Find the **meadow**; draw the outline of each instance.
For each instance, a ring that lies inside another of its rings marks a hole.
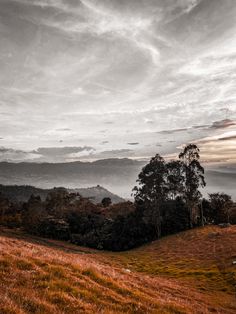
[[[0,314],[47,313],[51,314],[68,313],[212,313],[233,314],[236,310],[235,288],[236,282],[236,266],[232,264],[236,257],[236,227],[220,228],[216,226],[207,226],[168,236],[136,249],[124,252],[109,252],[79,247],[66,242],[46,239],[28,235],[19,231],[1,228],[0,237],[0,301]]]

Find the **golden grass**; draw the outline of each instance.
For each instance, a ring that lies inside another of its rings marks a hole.
[[[122,263],[126,268],[152,275],[157,275],[184,280],[192,283],[201,290],[214,291],[225,291],[230,293],[235,291],[236,283],[236,268],[232,263],[236,258],[236,226],[225,229],[221,229],[215,226],[211,226],[184,232],[174,235],[166,237],[150,245],[146,245],[141,248],[120,254],[113,254],[113,260]]]
[[[64,242],[42,239],[28,236],[19,232],[3,230],[0,234],[0,314],[7,314],[36,313],[40,314],[83,313],[180,313],[235,313],[236,309],[235,292],[235,267],[231,261],[236,258],[236,227],[221,229],[217,227],[205,227],[165,238],[135,250],[119,253],[104,252],[78,247]]]

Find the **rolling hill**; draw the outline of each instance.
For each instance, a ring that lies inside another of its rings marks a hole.
[[[0,193],[1,193],[13,202],[27,202],[32,194],[41,196],[42,201],[46,199],[47,195],[52,189],[42,189],[31,186],[25,185],[0,185]],[[100,203],[104,197],[109,197],[114,204],[126,201],[115,194],[112,193],[106,189],[98,185],[94,187],[71,189],[66,189],[71,193],[79,193],[82,197],[89,198],[92,202],[96,203]]]
[[[236,226],[223,229],[215,226],[210,226],[196,229],[169,236],[134,250],[116,253],[93,250],[76,246],[63,242],[33,237],[18,231],[0,229],[0,297],[3,302],[0,303],[0,313],[4,314],[43,313],[47,314],[76,313],[189,313],[212,313],[233,314],[236,310],[235,287],[236,266],[232,262],[236,260]]]

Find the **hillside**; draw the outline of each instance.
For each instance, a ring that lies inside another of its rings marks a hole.
[[[1,193],[14,203],[16,201],[21,202],[27,202],[32,194],[40,196],[44,201],[51,189],[42,189],[27,185],[0,185],[0,193]],[[114,204],[119,203],[125,201],[122,198],[112,193],[106,189],[98,185],[98,186],[86,188],[68,189],[69,193],[79,193],[82,197],[89,198],[92,202],[96,203],[100,203],[104,197],[109,197]]]
[[[213,226],[184,232],[177,235],[169,236],[137,249],[120,253],[103,252],[79,247],[63,242],[43,239],[26,235],[19,231],[0,230],[0,282],[0,298],[5,301],[0,303],[0,313],[48,313],[183,313],[213,313],[232,314],[236,311],[235,288],[235,265],[231,264],[236,258],[236,226],[223,229]]]

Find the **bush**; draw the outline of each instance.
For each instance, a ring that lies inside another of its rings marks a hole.
[[[104,249],[114,251],[118,251],[127,250],[136,247],[149,241],[155,238],[155,229],[145,224],[140,215],[137,211],[124,216],[119,216],[114,220],[108,218],[104,219],[100,225],[93,229],[88,230],[88,232],[82,233],[72,234],[72,242],[79,245],[88,246],[99,249]]]
[[[37,231],[39,235],[50,238],[62,240],[69,240],[70,238],[70,232],[69,225],[65,220],[51,216],[49,216],[40,220],[38,225],[37,227]]]

